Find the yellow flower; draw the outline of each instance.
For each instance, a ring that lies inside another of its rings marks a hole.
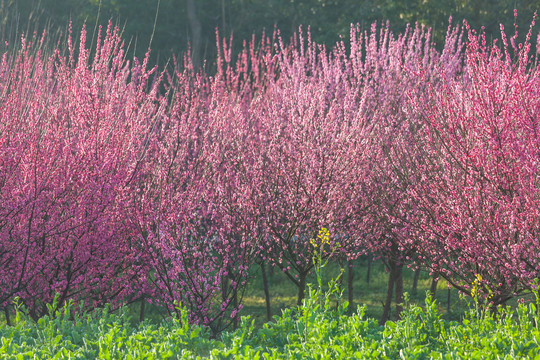
[[[471,295],[474,299],[476,297],[478,288],[480,287],[482,279],[483,279],[481,275],[480,274],[476,274],[475,277],[475,281],[474,279],[473,286],[471,291]]]
[[[327,228],[321,228],[319,231],[318,239],[319,237],[321,244],[321,246],[325,244],[329,244],[330,242],[329,240],[330,236],[329,232]]]
[[[320,244],[320,246],[324,246],[326,244],[330,244],[330,236],[329,232],[327,228],[321,228],[318,234],[317,239],[312,239],[310,240],[310,244],[315,248],[317,248]]]

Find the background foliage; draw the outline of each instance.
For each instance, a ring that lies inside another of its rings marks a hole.
[[[314,41],[331,46],[342,37],[348,38],[351,23],[358,23],[365,30],[375,21],[382,22],[389,21],[393,32],[402,32],[407,24],[417,22],[433,28],[433,38],[440,49],[443,44],[449,17],[457,24],[465,18],[473,28],[480,29],[483,25],[488,39],[498,38],[499,24],[503,23],[507,29],[512,29],[514,21],[513,10],[517,10],[519,15],[517,24],[524,36],[534,13],[540,8],[540,0],[451,0],[442,2],[434,0],[285,0],[159,0],[68,0],[0,0],[1,25],[3,30],[15,34],[14,29],[40,29],[49,24],[54,29],[65,29],[67,22],[72,19],[74,29],[80,29],[85,22],[91,31],[96,23],[106,26],[109,19],[116,20],[124,30],[124,39],[133,39],[132,48],[138,57],[142,58],[147,49],[153,29],[156,11],[159,10],[152,46],[152,59],[163,64],[173,55],[182,55],[188,48],[188,43],[196,43],[188,15],[187,4],[193,1],[196,17],[201,26],[200,38],[197,42],[200,48],[199,62],[215,58],[215,32],[218,28],[222,36],[234,34],[236,48],[241,49],[242,40],[250,40],[253,34],[259,35],[265,30],[270,34],[276,26],[280,30],[284,39],[290,38],[300,25],[310,25]]]

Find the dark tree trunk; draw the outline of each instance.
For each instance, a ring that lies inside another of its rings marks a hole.
[[[7,326],[12,326],[11,320],[10,318],[10,314],[8,306],[7,305],[4,309],[4,310],[6,321]]]
[[[395,280],[395,300],[396,306],[395,319],[398,320],[400,319],[400,316],[403,309],[402,302],[403,304],[403,264],[400,262],[395,264],[394,268],[395,276],[394,274]]]
[[[221,279],[222,295],[222,300],[224,303],[227,299],[228,288],[229,284],[228,279],[229,278],[225,277]]]
[[[417,268],[415,271],[413,281],[412,290],[411,288],[411,293],[412,295],[416,295],[417,293],[417,289],[420,272],[420,268]]]
[[[229,281],[228,277],[222,277],[221,280],[221,289],[222,299],[222,303],[224,303],[227,301],[229,286]],[[223,318],[220,318],[218,321],[216,328],[216,329],[220,329],[222,325]],[[211,330],[214,331],[215,329]]]
[[[234,289],[233,302],[233,304],[235,311],[238,307],[238,293],[237,289]],[[236,315],[233,320],[233,325],[235,330],[236,329],[238,328],[238,323],[239,317],[240,316]]]
[[[380,324],[383,325],[389,320],[390,316],[391,304],[395,281],[395,268],[394,261],[390,259],[389,264],[390,268],[386,299],[383,308],[383,312]]]
[[[366,277],[366,283],[369,284],[370,282],[370,277],[372,261],[371,255],[369,255],[368,260],[368,265]]]
[[[353,313],[353,304],[354,300],[353,287],[354,273],[354,269],[352,260],[348,260],[348,296],[349,308],[349,312]]]
[[[298,290],[297,305],[300,306],[302,305],[302,302],[305,296],[306,281],[307,277],[307,272],[300,272],[299,275]]]
[[[200,21],[198,17],[195,5],[195,0],[187,0],[187,9],[188,21],[190,26],[191,34],[191,58],[195,70],[199,69],[201,58],[200,60],[201,42],[201,29],[202,29]]]
[[[226,19],[225,2],[225,0],[221,0],[221,4],[222,18],[222,30],[225,34],[227,32]]]
[[[265,263],[261,263],[261,267],[265,297],[266,307],[266,311],[267,321],[271,321],[271,301],[270,297],[268,279],[266,271],[266,265]]]
[[[432,280],[430,288],[430,290],[432,297],[435,297],[436,292],[437,288],[438,280],[437,274],[434,274]]]

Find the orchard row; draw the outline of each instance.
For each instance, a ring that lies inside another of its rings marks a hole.
[[[507,38],[502,28],[500,39],[492,44],[466,25],[449,27],[443,52],[436,51],[428,28],[410,27],[402,34],[392,34],[387,27],[372,26],[368,32],[352,25],[349,39],[329,50],[311,41],[309,32],[300,32],[286,44],[277,33],[245,44],[237,59],[232,59],[231,42],[219,39],[216,74],[195,71],[188,60],[168,71],[148,67],[148,59],[128,61],[117,29],[110,27],[89,44],[83,29],[78,46],[71,37],[52,51],[46,36],[26,38],[2,55],[0,63],[0,306],[7,309],[17,297],[36,319],[49,312],[46,305],[62,306],[70,299],[86,309],[139,301],[153,303],[173,313],[185,306],[192,322],[220,331],[237,317],[250,266],[268,264],[280,268],[298,288],[298,301],[302,300],[308,274],[313,270],[315,254],[346,261],[367,253],[384,258],[390,270],[390,289],[395,286],[398,305],[401,301],[403,266],[418,266],[448,280],[457,290],[495,306],[535,287],[540,270],[540,75],[532,27],[524,44],[516,44],[517,34]]]

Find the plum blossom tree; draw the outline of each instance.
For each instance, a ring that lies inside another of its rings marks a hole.
[[[248,267],[252,261],[252,241],[259,236],[257,223],[252,216],[245,198],[251,189],[239,187],[238,177],[247,175],[241,171],[246,167],[243,157],[245,145],[250,141],[247,119],[252,92],[243,88],[243,72],[230,70],[218,73],[214,78],[193,70],[190,60],[186,58],[185,70],[177,73],[171,84],[173,102],[155,129],[142,172],[141,181],[134,189],[133,198],[137,214],[136,225],[139,230],[139,240],[147,252],[150,271],[146,279],[149,299],[173,313],[179,311],[179,305],[186,307],[190,315],[190,321],[208,326],[217,333],[236,321],[238,312],[241,308],[241,297],[246,284]]]
[[[145,68],[146,64],[132,66],[125,60],[119,32],[110,25],[105,35],[99,34],[93,60],[86,44],[86,30],[82,31],[78,51],[74,47],[69,34],[67,54],[58,49],[48,54],[43,46],[43,39],[23,37],[20,49],[17,53],[3,53],[0,65],[0,224],[0,303],[4,306],[17,296],[33,317],[39,317],[48,311],[45,305],[54,303],[61,307],[69,298],[90,308],[111,303],[120,303],[133,289],[131,284],[138,274],[137,255],[130,245],[126,217],[129,210],[119,199],[131,180],[135,178],[145,135],[161,104],[156,91],[158,85],[147,82],[152,71]]]
[[[252,116],[256,119],[256,130],[259,139],[251,149],[249,167],[253,177],[249,186],[253,187],[252,207],[257,210],[264,221],[264,238],[256,244],[261,258],[282,270],[298,288],[298,305],[303,300],[307,277],[313,266],[314,250],[310,240],[315,239],[321,228],[327,228],[331,235],[330,247],[336,249],[339,245],[341,252],[347,252],[351,243],[346,225],[351,218],[347,212],[355,183],[351,170],[364,158],[360,155],[364,150],[359,136],[364,129],[356,117],[358,106],[357,91],[350,87],[345,71],[345,50],[342,45],[329,54],[324,47],[312,42],[308,31],[306,40],[301,30],[297,39],[289,46],[285,46],[278,37],[276,52],[279,77],[268,77],[263,96],[257,98]]]
[[[524,44],[515,44],[517,33],[508,40],[501,26],[502,43],[487,44],[484,34],[469,29],[464,68],[461,76],[452,79],[441,88],[430,88],[426,95],[433,99],[435,105],[420,110],[422,126],[415,139],[416,152],[422,155],[415,159],[409,158],[408,166],[417,170],[417,180],[409,189],[409,195],[417,204],[417,217],[413,222],[416,235],[421,240],[422,260],[461,291],[493,305],[503,304],[510,298],[531,288],[538,275],[538,125],[540,115],[538,57],[530,54],[533,22]]]
[[[361,246],[376,256],[381,257],[389,272],[388,290],[381,321],[389,320],[392,295],[395,290],[396,318],[400,315],[403,290],[402,268],[415,258],[418,241],[410,231],[408,221],[415,211],[415,200],[407,196],[408,179],[413,169],[403,162],[402,157],[416,156],[411,147],[409,133],[415,131],[419,116],[409,105],[413,99],[417,100],[418,110],[431,105],[429,99],[424,94],[428,87],[439,88],[442,76],[451,77],[459,68],[460,41],[458,28],[449,28],[445,48],[442,54],[436,51],[432,43],[430,30],[422,27],[408,27],[403,34],[394,35],[387,26],[378,29],[374,23],[370,32],[361,33],[358,27],[351,27],[351,74],[362,94],[361,116],[369,126],[371,136],[365,138],[364,144],[369,150],[365,155],[364,168],[357,169],[357,182],[364,184],[358,187],[357,197],[353,201],[359,206],[355,212],[359,223],[363,224],[361,228],[356,229]]]

